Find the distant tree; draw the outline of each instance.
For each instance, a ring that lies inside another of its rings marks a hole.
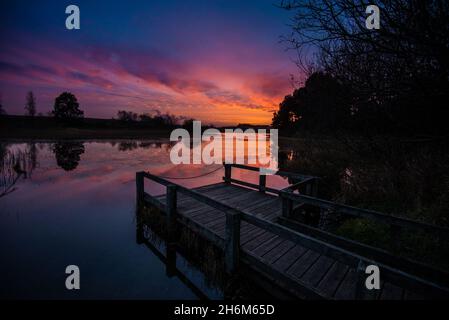
[[[166,126],[166,122],[162,114],[158,112],[155,116],[152,117],[152,125],[156,127],[164,127]]]
[[[84,112],[79,109],[79,104],[76,98],[72,93],[68,92],[64,92],[55,99],[54,110],[52,111],[52,115],[57,118],[68,119],[79,118],[83,118]]]
[[[178,124],[179,120],[179,118],[174,115],[167,113],[163,114],[159,114],[153,118],[158,122],[162,123],[163,126],[172,127]]]
[[[6,112],[3,107],[1,95],[0,96],[0,115],[5,115],[6,113]]]
[[[351,115],[351,100],[349,90],[339,81],[330,75],[322,72],[314,72],[307,80],[304,87],[295,90],[292,95],[288,95],[280,105],[279,111],[274,113],[272,125],[285,133],[293,133],[299,129],[303,129],[317,131],[331,131],[342,128],[345,129],[350,125]]]
[[[296,123],[299,119],[297,109],[299,97],[303,94],[304,90],[301,88],[294,91],[293,95],[287,95],[284,99],[279,106],[279,110],[273,114],[272,125],[274,128],[279,129],[283,133],[290,134],[294,132],[298,129]]]
[[[36,100],[34,95],[32,91],[30,91],[27,93],[26,100],[26,106],[25,104],[26,115],[33,116],[37,115],[36,114]]]
[[[153,118],[150,114],[145,113],[140,115],[139,114],[139,118],[141,122],[152,122]]]
[[[117,116],[120,121],[130,122],[134,122],[137,121],[138,117],[139,117],[138,114],[131,111],[120,110],[117,112]]]
[[[183,121],[183,125],[182,125],[185,129],[190,130],[194,129],[193,128],[193,122],[196,121],[192,118],[190,119],[186,119]]]
[[[131,151],[136,149],[139,148],[139,144],[136,142],[120,142],[118,146],[118,150],[121,151]]]

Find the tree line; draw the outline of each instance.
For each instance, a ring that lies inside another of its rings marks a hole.
[[[153,127],[174,127],[180,125],[187,127],[192,127],[193,119],[187,118],[182,116],[178,116],[168,113],[162,113],[157,110],[155,116],[148,113],[139,114],[132,111],[120,110],[117,113],[117,120],[123,122],[130,123],[134,123],[138,122]],[[76,119],[80,119],[84,117],[84,111],[80,110],[80,105],[75,95],[69,92],[64,92],[55,98],[53,109],[48,115],[60,119],[71,120]],[[43,115],[37,112],[37,104],[35,96],[31,90],[26,94],[25,115],[33,117],[37,115]],[[0,115],[6,114],[0,96]]]
[[[280,7],[293,12],[292,34],[284,39],[294,49],[298,51],[298,65],[307,76],[304,85],[285,97],[273,117],[272,125],[288,134],[301,130],[326,131],[345,130],[373,133],[412,133],[449,134],[446,116],[449,98],[449,22],[449,2],[444,0],[425,1],[411,0],[380,0],[375,2],[380,9],[380,30],[368,30],[365,25],[366,2],[361,0],[293,0],[280,2]]]
[[[48,115],[63,119],[69,119],[84,118],[84,112],[80,108],[78,101],[75,95],[69,92],[63,92],[57,97],[55,99],[53,110],[48,113]],[[33,117],[37,115],[42,116],[43,114],[37,112],[37,104],[35,96],[33,92],[29,91],[26,96],[25,111],[25,115],[28,116]],[[5,115],[6,113],[2,103],[1,96],[0,97],[0,115]]]
[[[153,127],[174,127],[178,125],[181,125],[185,127],[192,127],[193,121],[195,120],[181,116],[176,116],[167,112],[168,113],[162,113],[157,110],[155,116],[148,113],[139,114],[132,111],[120,110],[117,113],[118,120],[125,122],[133,123],[138,122],[146,124]]]

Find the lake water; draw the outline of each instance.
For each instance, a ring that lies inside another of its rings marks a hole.
[[[118,141],[96,142],[91,141],[11,142],[0,142],[0,275],[0,298],[117,299],[195,299],[199,297],[178,277],[167,277],[165,264],[146,247],[136,243],[135,204],[135,172],[143,170],[170,178],[175,182],[191,188],[222,181],[224,170],[218,165],[172,165],[169,159],[171,144],[162,139],[140,141]],[[221,298],[222,294],[218,288],[210,287],[204,276],[186,261],[179,259],[177,267],[204,293],[211,298]],[[65,268],[69,265],[78,265],[81,275],[81,290],[67,290],[65,286]],[[236,178],[256,183],[257,179],[256,173],[236,170],[232,175]],[[279,188],[286,186],[287,182],[282,177],[274,176],[267,179],[268,186]],[[151,195],[165,192],[162,186],[150,183],[144,187]]]

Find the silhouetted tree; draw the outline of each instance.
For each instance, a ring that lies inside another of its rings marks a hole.
[[[281,7],[294,12],[291,37],[286,38],[299,53],[300,58],[299,65],[305,68],[312,64],[350,86],[353,97],[353,110],[360,122],[359,126],[384,127],[388,130],[399,128],[401,130],[424,131],[444,130],[448,129],[444,116],[449,98],[449,13],[449,2],[444,0],[425,1],[419,0],[379,0],[374,3],[380,8],[380,30],[368,30],[365,25],[367,2],[362,0],[281,0]],[[319,57],[311,61],[312,56]]]
[[[178,124],[180,120],[180,118],[172,114],[167,113],[165,114],[161,114],[156,117],[157,118],[159,117],[164,124],[169,127],[172,127]]]
[[[139,117],[138,114],[131,111],[128,111],[120,110],[117,112],[117,116],[119,120],[129,122],[133,122],[137,121],[138,117]]]
[[[322,72],[314,72],[307,80],[304,87],[295,90],[292,95],[288,95],[280,105],[280,109],[274,115],[272,125],[285,133],[292,133],[299,129],[326,131],[333,131],[342,128],[347,128],[351,119],[350,98],[349,90],[341,83],[336,79],[330,75]]]
[[[3,107],[1,94],[0,96],[0,115],[5,115],[6,113],[6,112]]]
[[[304,92],[301,88],[294,91],[293,95],[287,95],[284,99],[279,106],[279,110],[273,114],[272,125],[275,128],[280,130],[284,134],[290,134],[294,132],[298,129],[296,124],[299,119],[298,117],[297,102]]]
[[[184,128],[188,130],[193,130],[193,122],[196,120],[192,118],[188,119],[186,119],[184,120],[182,125],[183,127]]]
[[[75,142],[58,142],[53,145],[53,151],[55,155],[58,166],[62,168],[66,171],[70,171],[76,169],[80,161],[80,155],[84,153],[85,149],[83,143]]]
[[[79,118],[83,118],[84,112],[79,109],[79,104],[76,98],[73,94],[68,92],[64,92],[55,99],[54,109],[51,114],[57,118],[68,119]]]
[[[26,115],[31,116],[35,116],[36,114],[36,100],[34,95],[32,91],[30,91],[27,93],[26,100],[26,106],[25,104]]]
[[[132,111],[119,110],[117,113],[118,120],[125,122],[135,122],[139,121],[141,124],[145,124],[145,126],[152,127],[162,128],[173,127],[179,124],[184,118],[182,117],[178,117],[174,115],[167,113],[162,113],[157,110],[155,115],[147,114],[149,113],[138,114]]]
[[[141,122],[147,122],[149,123],[153,121],[153,117],[149,114],[145,113],[140,115],[139,114],[139,118]]]
[[[139,148],[139,144],[136,142],[130,141],[126,141],[128,142],[120,142],[118,146],[118,150],[121,151],[131,151],[136,149]]]

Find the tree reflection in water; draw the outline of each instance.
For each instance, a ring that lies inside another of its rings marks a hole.
[[[134,141],[122,141],[118,143],[118,150],[121,151],[132,151],[140,148],[141,149],[159,149],[164,148],[164,149],[169,151],[174,143],[172,142],[167,143],[167,142],[142,141],[141,142],[135,141]],[[115,147],[116,143],[114,142],[110,144]]]
[[[52,150],[55,154],[57,165],[66,171],[71,171],[76,169],[81,159],[79,156],[85,152],[84,144],[80,142],[58,142],[53,145]]]
[[[133,141],[127,141],[125,142],[120,142],[118,146],[118,150],[121,151],[131,151],[136,149],[140,147],[139,146],[137,142]]]

